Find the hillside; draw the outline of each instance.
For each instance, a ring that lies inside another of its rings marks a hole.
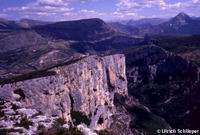
[[[38,26],[34,26],[33,28],[26,28],[12,29],[8,32],[9,31],[0,32],[0,48],[1,46],[0,55],[0,73],[2,77],[10,76],[14,76],[16,74],[21,74],[34,71],[39,70],[46,68],[50,65],[51,66],[56,65],[65,61],[69,59],[70,60],[84,55],[93,54],[102,54],[106,52],[114,51],[120,49],[124,49],[128,47],[138,45],[143,42],[143,39],[130,36],[130,35],[118,32],[113,29],[106,23],[99,19],[86,19],[88,20],[83,20],[64,22],[60,22]]]
[[[199,29],[200,25],[200,21],[192,18],[186,14],[184,13],[179,13],[178,15],[168,21],[161,24],[158,26],[161,28],[161,32],[163,33],[170,34],[177,34],[184,35],[191,34],[189,35],[194,34],[200,34],[200,30]]]
[[[128,23],[119,25],[119,27],[116,26],[118,25],[114,25],[116,29],[117,28],[123,31],[123,29],[127,29],[126,30],[125,32],[129,33],[133,35],[176,35],[174,36],[181,35],[189,35],[200,34],[200,30],[199,29],[200,25],[200,21],[182,12],[183,13],[180,13],[176,16],[169,19],[170,20],[166,19],[146,19],[148,20],[143,19],[136,21],[131,21]],[[125,28],[130,27],[129,29],[128,29]],[[113,24],[115,24],[114,22]],[[137,32],[136,30],[137,28]]]
[[[37,134],[58,135],[62,134],[85,135],[151,135],[155,135],[157,129],[170,129],[185,128],[198,129],[200,126],[200,120],[198,116],[200,111],[199,101],[200,77],[199,61],[200,39],[199,35],[192,35],[198,32],[198,20],[183,13],[181,13],[175,17],[159,24],[143,24],[138,27],[119,23],[107,23],[100,19],[95,18],[72,21],[57,22],[49,23],[32,20],[22,20],[22,25],[15,21],[1,20],[0,43],[0,125],[0,134],[23,134],[32,135]]]

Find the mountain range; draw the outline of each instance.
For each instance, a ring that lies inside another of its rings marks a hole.
[[[198,17],[192,17],[182,12],[176,16],[169,19],[155,18],[146,18],[138,20],[130,20],[115,22],[109,22],[110,27],[104,22],[101,20],[96,18],[92,19],[93,20],[88,19],[77,21],[52,22],[47,22],[36,20],[26,19],[22,19],[18,21],[7,20],[2,18],[0,20],[0,30],[4,30],[25,29],[35,29],[39,31],[41,28],[40,32],[42,31],[46,31],[50,29],[55,31],[55,28],[58,32],[58,30],[62,30],[63,32],[63,28],[64,28],[72,34],[75,34],[77,38],[78,34],[79,33],[71,33],[76,31],[76,29],[82,30],[81,29],[82,26],[86,27],[83,30],[87,29],[88,31],[91,30],[91,33],[84,34],[90,36],[87,34],[93,34],[92,32],[93,28],[98,28],[95,26],[100,26],[101,24],[101,30],[99,29],[96,30],[100,31],[104,29],[110,29],[110,31],[105,32],[101,31],[105,34],[109,34],[109,32],[113,32],[116,30],[111,30],[112,27],[113,28],[119,31],[127,33],[134,35],[143,35],[147,34],[152,35],[152,34],[156,35],[160,34],[164,35],[168,34],[169,35],[185,35],[198,34],[200,33],[199,29],[198,29],[200,25],[200,21]],[[85,38],[82,34],[82,38],[86,40],[86,36]],[[82,31],[80,32],[84,32],[86,31]],[[68,35],[63,34],[66,36]],[[74,27],[69,27],[72,26]]]
[[[124,32],[127,32],[131,34],[138,35],[146,35],[144,34],[153,35],[185,35],[200,34],[200,30],[199,29],[200,23],[199,19],[191,17],[188,15],[184,13],[179,13],[178,15],[172,18],[168,19],[151,18],[147,19],[143,19],[135,21],[131,20],[126,23],[127,24],[123,24],[119,22],[111,23],[111,25],[120,30]]]
[[[156,18],[109,23],[97,18],[57,22],[47,22],[25,19],[18,21],[13,21],[4,19],[0,19],[0,116],[0,134],[18,133],[31,134],[37,134],[60,135],[61,133],[69,135],[82,135],[80,131],[87,135],[140,135],[142,134],[147,135],[156,134],[156,129],[177,129],[185,128],[198,129],[200,126],[200,121],[199,117],[200,109],[199,93],[200,87],[200,61],[199,57],[200,47],[200,19],[191,17],[184,13],[181,13],[170,19],[162,19]]]
[[[52,66],[68,59],[75,57],[79,57],[80,54],[85,55],[88,53],[93,54],[98,53],[102,53],[108,51],[114,51],[118,49],[122,49],[140,44],[144,40],[141,38],[135,37],[125,33],[120,32],[114,29],[109,25],[103,21],[99,19],[87,19],[83,20],[73,21],[68,21],[43,24],[47,22],[39,22],[30,20],[15,22],[16,21],[1,20],[0,44],[1,48],[0,55],[1,68],[9,70],[14,73],[17,72],[21,72],[19,69],[19,65],[28,71],[43,68],[51,64]],[[24,25],[26,21],[26,28]],[[34,25],[39,23],[41,25]],[[27,27],[28,26],[33,26],[31,27]]]

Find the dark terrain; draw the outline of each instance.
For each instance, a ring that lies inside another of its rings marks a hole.
[[[119,22],[111,23],[107,23],[99,19],[89,19],[74,21],[58,22],[54,23],[29,20],[22,20],[18,22],[0,19],[0,78],[2,83],[7,80],[15,81],[13,78],[34,72],[41,72],[46,70],[51,67],[55,67],[66,62],[74,61],[89,55],[96,54],[101,56],[119,53],[125,54],[126,58],[126,73],[128,81],[129,98],[123,99],[116,97],[116,104],[120,104],[119,109],[123,110],[127,114],[135,117],[132,126],[138,130],[147,134],[152,132],[161,122],[165,128],[169,125],[173,128],[183,128],[200,129],[200,119],[198,116],[200,113],[200,67],[200,21],[190,17],[184,13],[180,13],[175,17],[168,20],[155,18],[150,20],[134,21],[129,21],[126,25]],[[147,107],[151,111],[149,112],[142,107],[135,108],[125,102],[132,101],[131,98],[133,98],[141,104]],[[167,124],[161,120],[166,119]],[[120,106],[125,106],[125,110]]]

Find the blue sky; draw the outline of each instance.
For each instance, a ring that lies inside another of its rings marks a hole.
[[[100,18],[107,21],[116,20],[137,19],[144,18],[157,17],[166,18],[174,16],[180,12],[184,12],[192,16],[200,16],[200,0],[0,0],[0,17],[5,18],[18,20],[22,18],[39,19],[37,20],[52,21],[73,20],[87,18]]]

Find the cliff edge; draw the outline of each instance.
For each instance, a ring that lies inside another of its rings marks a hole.
[[[45,72],[51,73],[44,76],[34,78],[21,81],[12,81],[12,83],[2,84],[0,88],[0,99],[5,102],[16,103],[20,104],[20,108],[32,109],[43,114],[48,117],[60,117],[65,119],[65,120],[74,124],[79,124],[83,123],[89,126],[90,129],[101,130],[108,128],[112,122],[111,118],[115,113],[116,109],[114,105],[114,96],[116,93],[124,96],[128,94],[127,87],[127,82],[125,68],[125,59],[124,55],[119,54],[115,55],[102,57],[96,56],[90,56],[82,59],[77,62],[71,64],[53,68]],[[85,119],[84,122],[76,119],[80,116]],[[8,126],[10,127],[14,127],[17,123],[13,123]],[[5,123],[1,122],[0,121],[1,126],[5,126]]]

